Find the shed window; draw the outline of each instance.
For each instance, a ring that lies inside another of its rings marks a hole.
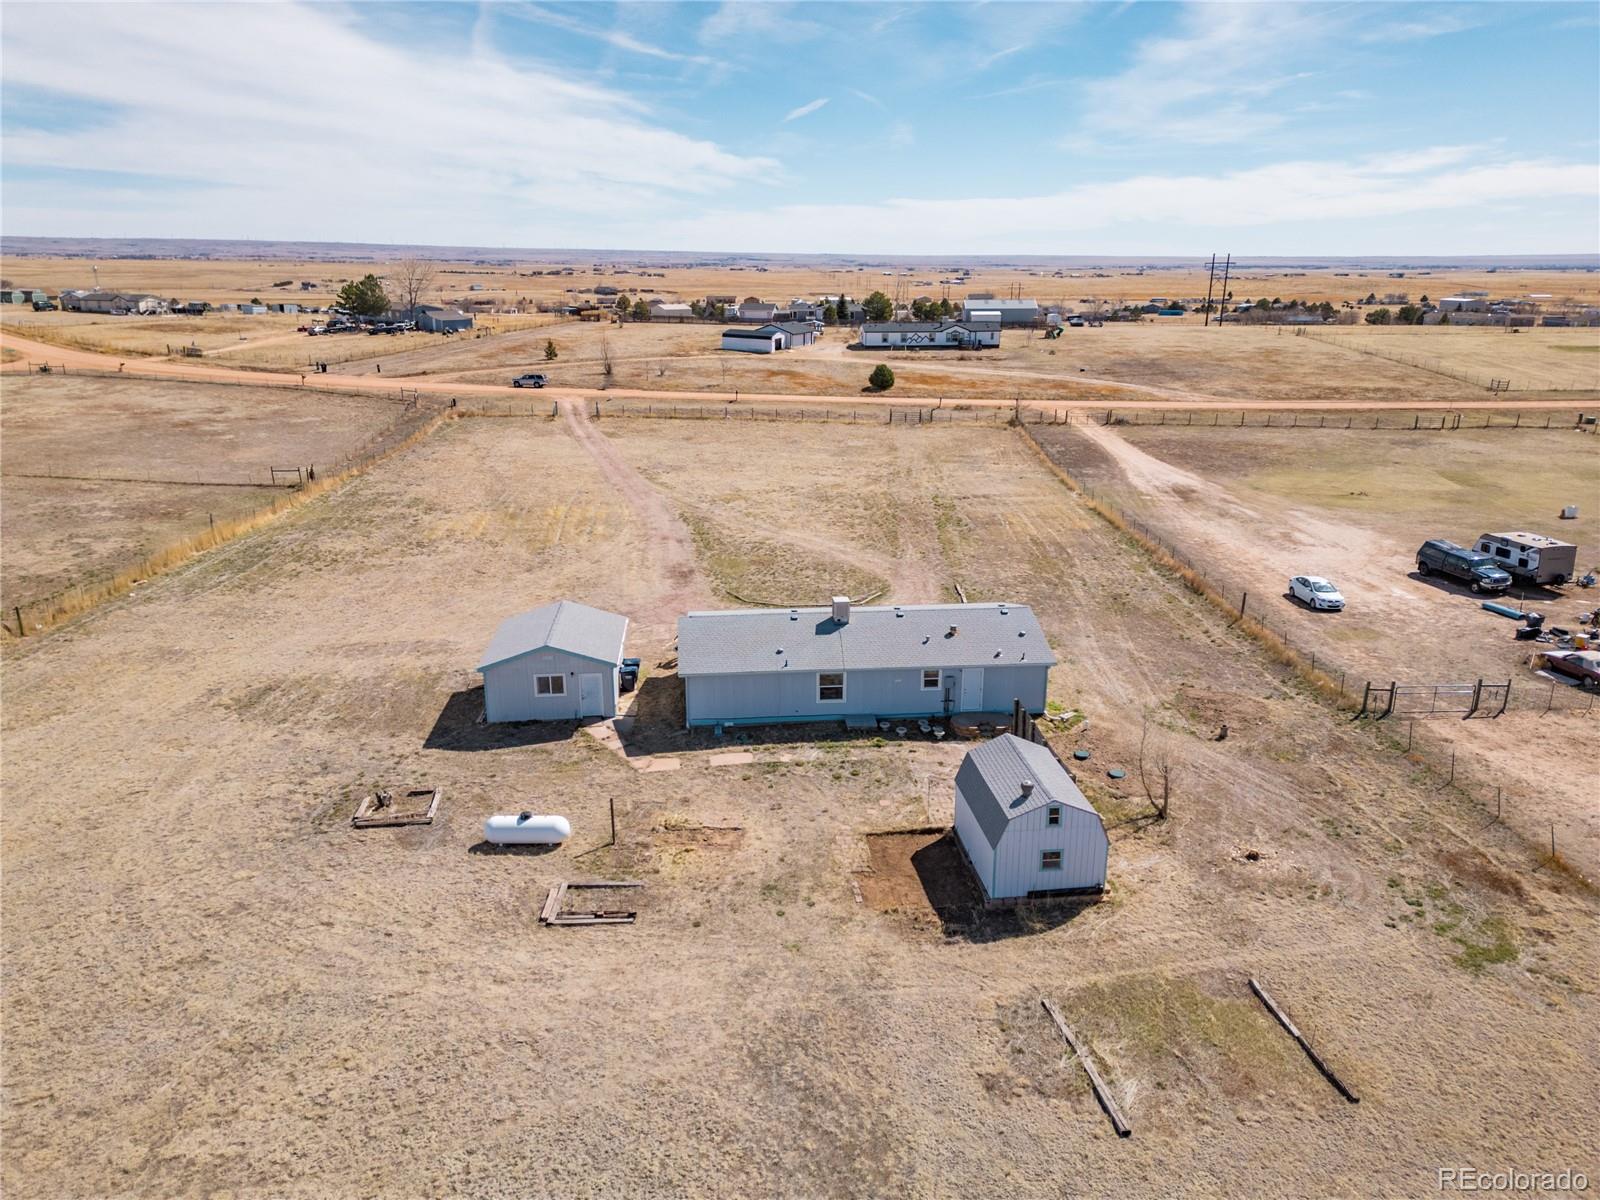
[[[1041,870],[1060,870],[1062,866],[1062,850],[1044,850],[1041,856]]]
[[[561,696],[565,694],[565,676],[558,674],[553,675],[540,675],[535,677],[536,693],[541,696]]]
[[[818,702],[842,702],[845,698],[845,677],[843,672],[837,673],[818,673]]]
[[[1047,810],[1047,826],[1059,826],[1061,822],[1061,808],[1058,806],[1050,806]]]
[[[937,690],[940,686],[940,671],[937,669],[924,669],[922,673],[922,688],[925,690]]]

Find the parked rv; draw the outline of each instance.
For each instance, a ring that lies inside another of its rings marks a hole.
[[[1576,575],[1577,546],[1547,536],[1526,532],[1482,533],[1476,543],[1477,552],[1491,556],[1496,563],[1518,580],[1536,584],[1566,584]]]
[[[1488,555],[1465,548],[1445,539],[1430,539],[1419,548],[1416,559],[1418,573],[1424,576],[1436,573],[1456,579],[1467,584],[1474,593],[1507,591],[1512,581],[1510,575],[1499,567],[1494,559]]]

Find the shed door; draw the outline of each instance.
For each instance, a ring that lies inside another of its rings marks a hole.
[[[603,716],[602,693],[602,676],[597,673],[584,673],[579,676],[579,716]]]
[[[961,685],[959,711],[966,712],[977,712],[982,710],[983,694],[983,668],[963,668],[961,675]]]

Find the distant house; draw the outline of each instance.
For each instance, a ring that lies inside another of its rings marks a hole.
[[[1034,715],[1044,710],[1049,670],[1055,658],[1032,611],[1026,606],[1000,603],[856,607],[845,597],[836,597],[831,607],[690,612],[678,620],[679,675],[684,682],[688,726],[763,724],[802,721],[866,721],[881,717],[936,717],[959,713],[1010,712],[1014,700]]]
[[[147,315],[167,312],[167,300],[147,294],[92,290],[86,292],[73,293],[76,311],[122,315]],[[67,307],[64,300],[63,307]]]
[[[732,294],[716,294],[705,297],[705,304],[709,307],[718,305],[727,306],[735,305],[737,302],[737,296]]]
[[[763,324],[776,320],[777,304],[746,300],[726,314],[727,319]]]
[[[302,291],[310,291],[315,289],[316,285],[313,281],[301,281],[299,286]]]
[[[300,307],[297,303],[275,302],[267,306],[270,311],[283,314],[294,314],[300,312]]]
[[[1002,325],[1032,325],[1040,320],[1040,309],[1037,301],[1025,299],[997,299],[990,296],[969,296],[963,306],[962,320],[976,320],[978,311],[988,313],[999,312]]]
[[[1464,312],[1486,312],[1489,306],[1485,298],[1478,296],[1453,295],[1441,298],[1438,302],[1438,307],[1441,312],[1449,313]]]
[[[619,692],[619,674],[628,621],[624,616],[563,600],[508,618],[498,627],[477,668],[484,676],[485,716],[489,722],[572,719],[615,716]]]
[[[266,305],[246,302],[242,302],[237,305],[237,310],[240,314],[249,315],[260,315],[265,314],[269,311]]]
[[[957,839],[989,902],[1064,894],[1102,892],[1106,881],[1109,844],[1102,820],[1050,749],[1005,733],[967,752],[955,780],[955,830]]]
[[[949,348],[966,349],[999,347],[1002,325],[993,321],[964,321],[866,323],[861,326],[861,345],[868,348]]]
[[[461,332],[472,328],[474,324],[474,317],[458,309],[432,305],[423,305],[418,307],[415,319],[419,330],[431,332]]]
[[[598,285],[592,290],[596,296],[608,296],[615,297],[618,293],[618,287],[607,285]]]

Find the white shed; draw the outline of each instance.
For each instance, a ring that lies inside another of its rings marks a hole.
[[[484,676],[486,720],[493,722],[577,719],[587,717],[611,717],[616,714],[619,691],[619,672],[628,621],[624,616],[563,600],[505,619],[495,633],[477,668]]]
[[[1006,733],[969,751],[957,773],[955,787],[955,833],[990,902],[1053,894],[1094,893],[1104,889],[1109,843],[1100,817],[1049,749]]]

